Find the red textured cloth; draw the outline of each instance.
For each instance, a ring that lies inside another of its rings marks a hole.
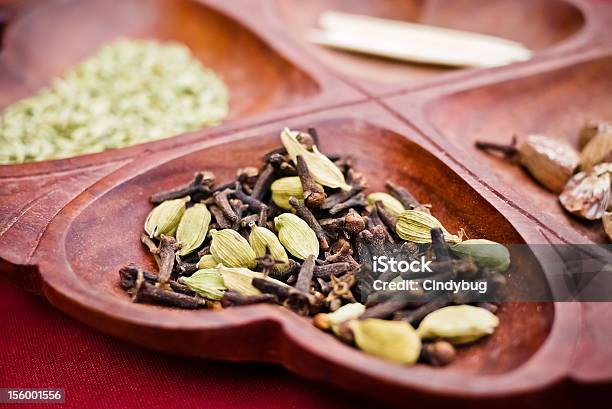
[[[248,408],[284,409],[295,408],[359,408],[379,406],[344,391],[303,379],[278,366],[258,364],[239,364],[187,358],[145,349],[101,334],[56,310],[42,297],[25,293],[0,280],[0,387],[41,387],[66,388],[66,407],[91,408],[95,407],[152,408],[160,407]],[[37,405],[37,407],[51,407],[60,405]],[[15,408],[25,408],[22,403]]]

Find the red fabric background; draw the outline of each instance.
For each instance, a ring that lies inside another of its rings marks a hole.
[[[158,407],[253,408],[279,409],[300,408],[350,408],[381,407],[347,392],[300,378],[278,366],[258,364],[238,364],[186,358],[144,349],[99,333],[56,310],[42,297],[25,293],[0,280],[0,387],[62,387],[66,389],[66,406],[84,408],[97,407],[150,408]],[[60,405],[38,405],[38,407],[51,407]],[[25,408],[21,403],[15,408]]]

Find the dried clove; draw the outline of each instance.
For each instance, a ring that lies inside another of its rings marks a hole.
[[[329,246],[326,235],[322,228],[310,210],[305,206],[299,203],[299,201],[294,197],[289,197],[289,204],[296,210],[296,214],[307,223],[310,228],[315,232],[321,250],[326,252],[329,248]]]
[[[398,199],[406,209],[415,209],[419,210],[426,211],[427,209],[423,207],[409,191],[405,188],[397,185],[390,181],[386,181],[386,186],[391,195]]]
[[[262,171],[259,176],[253,188],[251,196],[253,198],[261,201],[266,193],[268,192],[271,184],[272,184],[274,176],[274,170],[273,165],[267,164]]]
[[[243,295],[236,291],[226,291],[221,299],[221,305],[225,308],[236,306],[247,305],[260,304],[262,303],[277,304],[279,300],[277,296],[273,294],[245,295]]]
[[[160,239],[159,252],[160,261],[159,272],[159,281],[158,286],[165,289],[168,288],[168,283],[172,274],[174,264],[176,255],[176,252],[180,247],[179,243],[171,236],[162,235]]]
[[[426,316],[430,313],[446,306],[451,303],[450,297],[446,296],[440,296],[415,309],[410,311],[406,311],[398,312],[394,315],[394,319],[399,320],[405,321],[413,325],[417,324]]]
[[[309,292],[313,276],[315,259],[313,255],[308,256],[302,264],[295,287],[298,291],[305,292]]]
[[[235,182],[234,188],[233,195],[238,199],[247,205],[252,211],[257,212],[261,211],[263,205],[265,206],[261,201],[251,196],[246,195],[243,191],[242,186],[240,182]]]
[[[232,223],[227,219],[222,211],[219,207],[215,206],[209,206],[209,210],[216,222],[218,226],[222,229],[228,229],[232,227]],[[215,227],[212,223],[209,227],[209,231],[214,229]]]
[[[339,276],[348,272],[351,268],[351,264],[347,262],[338,262],[318,266],[314,266],[313,272],[315,277],[325,279],[329,279],[333,276]]]
[[[303,188],[304,196],[304,202],[307,207],[312,209],[316,209],[321,207],[326,197],[325,193],[322,186],[315,182],[308,169],[307,164],[302,155],[296,155],[296,162],[297,172]]]
[[[432,246],[436,261],[440,262],[444,262],[449,261],[451,257],[448,245],[444,238],[444,231],[440,228],[435,228],[431,230]]]
[[[228,221],[229,221],[230,225],[240,220],[240,218],[232,207],[229,201],[229,195],[234,194],[234,191],[229,189],[225,189],[220,192],[215,192],[213,196],[216,204],[223,213]]]
[[[351,197],[345,201],[341,203],[334,205],[329,211],[330,214],[334,215],[350,208],[357,207],[365,207],[367,204],[365,197],[362,192],[356,195]]]
[[[150,202],[154,204],[159,204],[165,201],[190,196],[196,201],[206,198],[212,194],[210,187],[214,182],[214,174],[211,172],[199,172],[201,173],[196,173],[192,182],[186,186],[168,191],[157,193],[151,196]]]
[[[322,210],[328,210],[350,199],[361,192],[363,190],[363,186],[359,185],[351,185],[351,189],[347,191],[341,191],[328,196],[321,207]]]

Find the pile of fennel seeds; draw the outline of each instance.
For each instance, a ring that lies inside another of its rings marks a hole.
[[[106,45],[94,55],[70,70],[64,77],[55,79],[35,95],[16,102],[5,109],[0,118],[0,164],[20,163],[65,158],[152,141],[219,124],[228,115],[228,92],[224,83],[214,72],[203,67],[186,46],[179,43],[121,39]]]

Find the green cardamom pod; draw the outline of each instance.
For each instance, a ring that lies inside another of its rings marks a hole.
[[[249,242],[257,257],[264,257],[266,254],[266,248],[268,248],[273,259],[278,261],[282,261],[282,263],[276,264],[273,269],[281,272],[286,271],[289,267],[289,261],[288,256],[284,248],[275,234],[267,228],[257,226],[254,222],[251,225],[251,232],[249,236]]]
[[[214,268],[221,263],[211,254],[208,254],[201,257],[197,265],[198,269],[205,269]]]
[[[300,133],[286,128],[281,133],[281,140],[289,155],[292,161],[296,164],[296,157],[299,155],[303,157],[314,180],[324,186],[332,188],[339,188],[343,190],[350,190],[351,186],[346,183],[343,173],[340,170],[330,159],[318,151],[316,145],[312,145],[312,152],[299,142],[298,137]]]
[[[380,358],[404,364],[415,364],[421,352],[421,341],[417,333],[411,325],[405,322],[376,319],[366,319],[364,320],[353,320],[348,324],[353,333],[356,346],[366,353]]]
[[[315,233],[304,220],[293,214],[289,213],[283,213],[274,219],[275,225],[280,241],[287,250],[294,256],[303,260],[312,254],[317,258],[319,254],[319,243]]]
[[[279,207],[286,210],[292,210],[293,208],[288,201],[291,196],[296,197],[300,203],[304,203],[304,194],[302,185],[299,177],[286,177],[278,179],[271,184],[272,201]]]
[[[187,286],[199,295],[208,299],[215,300],[220,300],[227,289],[222,276],[216,269],[200,269],[190,276],[188,277],[180,277],[179,282]]]
[[[367,201],[370,206],[374,206],[377,201],[381,201],[384,207],[389,213],[395,217],[398,217],[405,209],[401,202],[394,197],[387,193],[383,192],[377,192],[367,195]]]
[[[186,203],[190,201],[190,197],[188,196],[182,198],[165,201],[154,208],[149,214],[146,219],[144,227],[145,232],[152,238],[157,238],[163,234],[169,236],[173,236],[185,211]]]
[[[304,204],[304,194],[302,185],[299,177],[295,176],[296,177],[286,177],[278,179],[272,183],[271,188],[273,202],[279,207],[286,210],[293,210],[293,207],[289,203],[289,198],[293,196],[301,203]]]
[[[449,247],[460,258],[472,260],[478,267],[501,272],[506,271],[509,267],[511,262],[509,250],[506,246],[486,239],[470,239]]]
[[[255,295],[260,294],[260,291],[252,285],[253,278],[262,278],[273,282],[279,285],[287,287],[287,284],[269,277],[264,276],[263,273],[251,271],[249,269],[237,267],[231,268],[219,265],[216,269],[222,276],[226,287],[231,290],[236,291],[244,295]]]
[[[442,308],[435,311],[427,315],[422,321],[417,330],[417,332],[422,339],[437,338],[441,338],[454,344],[462,344],[472,342],[484,336],[492,334],[499,323],[499,319],[492,313],[486,309],[469,305],[456,305]]]
[[[342,306],[335,311],[330,313],[319,313],[313,317],[313,322],[319,329],[331,329],[338,336],[340,332],[340,325],[346,322],[354,320],[360,317],[365,310],[365,306],[360,303],[350,303]]]
[[[186,209],[179,223],[176,233],[176,239],[181,245],[178,255],[182,256],[186,255],[197,249],[203,242],[206,236],[211,219],[211,215],[205,204],[198,203],[191,207]]]
[[[462,240],[456,235],[450,234],[434,216],[424,212],[416,210],[404,210],[398,217],[396,225],[396,233],[404,240],[416,243],[432,243],[431,230],[435,228],[442,228],[445,240],[449,243],[458,243]]]
[[[214,258],[227,267],[237,267],[256,268],[256,255],[246,239],[237,232],[230,229],[225,229],[218,231],[214,229],[210,231],[212,238],[210,247],[210,251]]]

